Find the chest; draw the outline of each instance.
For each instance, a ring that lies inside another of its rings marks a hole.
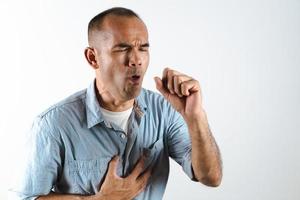
[[[165,165],[166,159],[168,158],[167,151],[164,140],[164,130],[161,125],[153,123],[151,120],[143,120],[140,124],[134,123],[129,124],[127,135],[120,129],[112,127],[108,127],[103,123],[96,126],[91,129],[76,129],[80,132],[67,133],[74,135],[67,137],[66,135],[63,139],[65,148],[65,154],[62,174],[57,184],[57,189],[62,191],[71,193],[92,194],[96,193],[99,189],[104,180],[108,165],[113,156],[118,155],[120,158],[117,170],[117,174],[122,177],[126,177],[131,172],[138,160],[142,155],[146,156],[145,170],[150,167],[160,167],[161,165]]]

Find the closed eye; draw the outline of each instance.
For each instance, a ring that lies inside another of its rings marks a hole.
[[[148,51],[150,45],[148,44],[150,43],[144,43],[146,44],[142,44],[139,49],[141,51]]]
[[[118,47],[120,48],[115,48],[114,51],[117,52],[121,52],[129,50],[131,48],[125,47]]]
[[[148,48],[141,48],[138,50],[146,52],[147,50],[148,52]]]
[[[120,43],[116,45],[113,47],[113,50],[119,52],[126,51],[131,49],[131,46],[125,43]]]
[[[120,44],[116,44],[113,48],[114,51],[116,52],[120,52],[127,51],[132,49],[132,46],[126,43],[118,43]],[[140,44],[139,49],[141,51],[148,51],[149,47],[149,43],[146,43],[141,45]]]

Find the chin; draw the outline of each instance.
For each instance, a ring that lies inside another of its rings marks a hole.
[[[142,87],[140,86],[136,87],[133,87],[128,90],[125,91],[125,94],[128,100],[134,99],[140,94]]]

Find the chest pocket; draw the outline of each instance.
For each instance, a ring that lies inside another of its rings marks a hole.
[[[148,168],[152,168],[156,164],[163,158],[164,148],[163,138],[161,138],[154,143],[148,147],[143,147],[141,150],[143,155],[146,157],[145,162],[145,167]]]
[[[110,157],[106,157],[102,158],[89,160],[77,160],[67,161],[67,165],[66,168],[68,169],[68,173],[70,178],[70,183],[69,183],[72,188],[72,192],[73,191],[80,194],[94,194],[99,190],[100,186],[104,180],[108,165],[111,159]]]

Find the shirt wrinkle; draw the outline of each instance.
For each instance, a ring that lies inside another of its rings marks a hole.
[[[102,114],[97,100],[94,80],[87,89],[78,92],[59,102],[38,116],[31,129],[32,143],[29,147],[30,152],[24,167],[20,167],[21,175],[20,180],[13,190],[20,197],[16,199],[34,199],[40,195],[46,195],[52,191],[56,193],[89,195],[97,193],[104,180],[110,160],[117,154],[120,159],[117,171],[118,176],[124,177],[131,173],[142,155],[146,156],[144,163],[145,169],[152,168],[152,174],[144,191],[139,194],[134,200],[158,200],[162,199],[167,183],[169,171],[169,157],[173,158],[177,163],[181,165],[183,170],[190,178],[194,180],[190,156],[191,145],[186,125],[182,118],[161,95],[143,88],[134,102],[133,110],[128,121],[128,135],[121,130],[107,127]]]

